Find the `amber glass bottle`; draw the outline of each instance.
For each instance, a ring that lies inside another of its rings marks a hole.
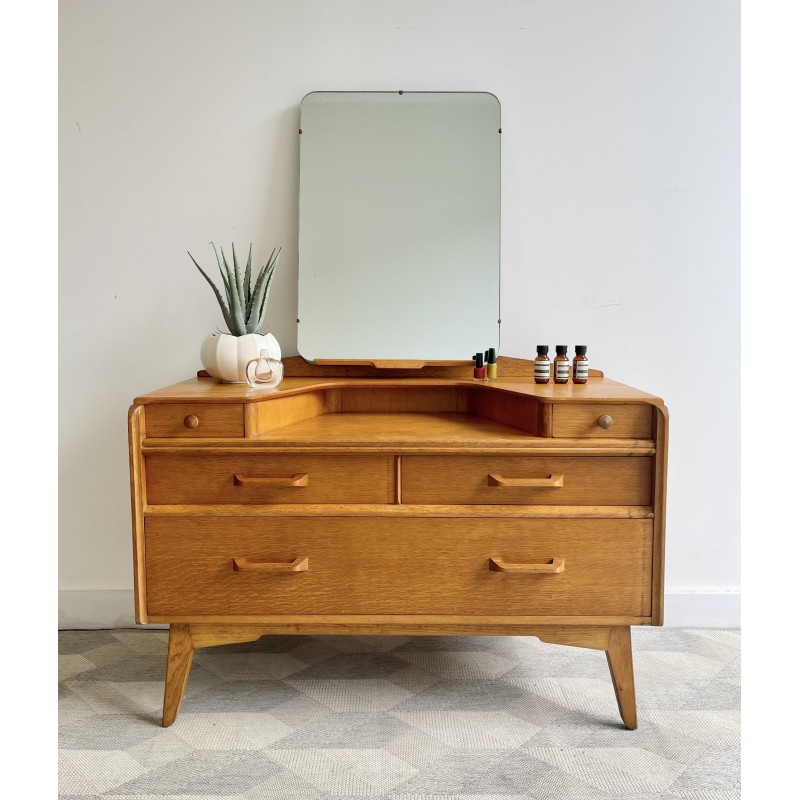
[[[557,355],[554,360],[554,383],[561,384],[568,383],[570,375],[570,363],[566,354],[569,347],[560,345],[555,347]]]
[[[545,384],[549,382],[550,378],[550,367],[551,363],[548,355],[549,347],[546,345],[539,345],[537,348],[537,356],[534,362],[534,379],[536,384]]]
[[[587,346],[583,345],[575,346],[575,356],[573,360],[573,382],[577,384],[583,384],[587,383],[589,366],[588,358],[586,356]]]

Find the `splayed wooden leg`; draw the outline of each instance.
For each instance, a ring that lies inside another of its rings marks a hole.
[[[610,628],[608,645],[606,653],[620,714],[626,728],[633,730],[637,728],[637,716],[630,631],[630,626],[617,626]]]
[[[189,624],[171,624],[170,627],[162,726],[167,727],[173,724],[180,710],[192,663],[194,651]]]

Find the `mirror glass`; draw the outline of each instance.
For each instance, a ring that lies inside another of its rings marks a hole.
[[[301,104],[300,142],[298,350],[306,360],[469,360],[473,353],[499,346],[500,208],[500,105],[495,95],[479,92],[313,92]]]

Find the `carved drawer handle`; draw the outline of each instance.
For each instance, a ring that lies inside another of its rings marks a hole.
[[[546,488],[560,488],[564,486],[564,474],[552,474],[546,478],[518,478],[506,477],[495,474],[488,474],[486,483],[490,486],[511,487]]]
[[[309,483],[309,473],[299,473],[291,476],[281,477],[266,477],[234,474],[233,479],[234,485],[257,485],[283,488],[300,487],[306,487]]]
[[[509,563],[498,557],[489,557],[489,569],[492,571],[522,573],[547,574],[555,574],[565,572],[565,559],[561,557],[555,557],[544,563]]]
[[[597,423],[601,428],[605,429],[609,429],[612,425],[613,419],[610,415],[604,414],[598,418]]]
[[[308,571],[309,567],[309,558],[301,556],[296,558],[292,562],[282,563],[257,562],[241,557],[233,557],[232,564],[234,571],[286,572],[297,572]]]

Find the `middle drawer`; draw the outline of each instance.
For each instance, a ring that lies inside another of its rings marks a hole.
[[[147,503],[155,505],[170,504],[251,504],[356,503],[383,504],[395,502],[394,456],[387,455],[264,454],[164,453],[151,452],[146,455],[145,466]]]
[[[652,458],[648,456],[587,456],[583,457],[515,456],[492,455],[483,456],[404,456],[402,460],[402,503],[407,504],[440,504],[449,505],[472,504],[572,505],[649,505],[651,501]]]

